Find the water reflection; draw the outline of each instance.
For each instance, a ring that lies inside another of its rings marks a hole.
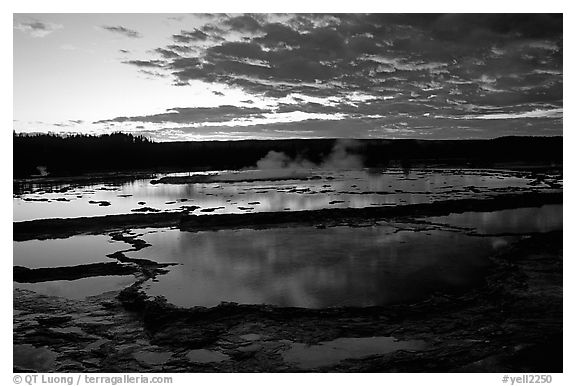
[[[408,351],[419,351],[425,348],[426,344],[422,340],[399,341],[391,337],[369,337],[365,338],[341,338],[326,342],[321,342],[315,345],[308,345],[300,343],[293,343],[289,349],[282,353],[283,360],[294,364],[303,369],[311,369],[319,367],[334,365],[345,359],[357,359],[373,355],[382,355],[401,350]]]
[[[447,216],[428,217],[424,220],[431,222],[466,228],[473,228],[475,233],[486,234],[515,233],[546,232],[556,230],[561,230],[563,227],[563,205],[545,205],[541,207],[529,208],[521,208],[497,211],[493,212],[469,212],[457,214],[451,214]]]
[[[389,304],[421,299],[436,291],[445,292],[460,292],[481,284],[489,263],[487,257],[520,236],[474,236],[480,234],[543,232],[562,229],[562,205],[547,205],[537,208],[524,208],[478,213],[473,212],[440,217],[422,218],[427,222],[465,227],[465,231],[403,223],[360,228],[338,227],[323,229],[300,227],[260,230],[225,230],[214,232],[183,232],[174,229],[141,231],[142,238],[153,246],[128,255],[159,261],[181,263],[145,289],[152,296],[165,296],[169,302],[181,306],[212,306],[225,301],[319,308],[335,306],[364,306]]]
[[[77,265],[112,261],[106,255],[122,249],[128,248],[129,244],[122,242],[112,240],[108,235],[80,235],[62,239],[15,241],[13,243],[13,265],[18,266],[23,266],[29,268],[37,268],[67,266],[73,266]]]
[[[550,189],[541,181],[536,183],[525,175],[511,172],[479,170],[438,170],[416,169],[406,175],[399,169],[378,172],[370,171],[324,172],[319,179],[306,180],[262,181],[242,182],[243,172],[220,172],[221,175],[231,175],[239,181],[231,183],[150,184],[150,178],[132,181],[118,185],[102,184],[87,186],[76,186],[64,185],[60,188],[46,189],[16,196],[13,201],[14,221],[21,221],[42,218],[98,216],[131,212],[135,209],[145,206],[166,211],[180,211],[185,205],[196,205],[202,208],[224,207],[212,213],[243,213],[249,211],[313,210],[331,207],[347,207],[356,208],[374,205],[390,205],[419,203],[458,198],[487,196],[501,193],[507,189]],[[110,202],[110,206],[99,206],[98,202]]]
[[[125,252],[128,257],[178,263],[156,282],[147,283],[145,289],[149,295],[166,297],[169,302],[181,306],[213,306],[223,301],[251,304],[258,303],[317,308],[336,306],[368,306],[418,300],[434,292],[460,292],[481,284],[489,263],[486,257],[526,233],[562,230],[562,205],[546,205],[538,208],[522,208],[489,212],[475,212],[420,218],[424,223],[407,222],[361,228],[335,227],[320,229],[309,227],[298,227],[258,230],[225,230],[214,232],[185,232],[175,229],[138,229],[130,232],[152,245],[139,251]],[[111,240],[107,235],[82,235],[63,239],[14,242],[14,264],[33,268],[78,265],[111,260],[104,255],[127,248],[127,244]],[[124,288],[134,283],[134,276],[91,277],[77,280],[36,283],[14,283],[15,288],[29,289],[42,294],[78,299]],[[518,235],[501,237],[497,234]],[[457,232],[453,227],[463,228]],[[481,234],[493,235],[484,238]]]
[[[489,264],[486,257],[509,241],[505,238],[478,238],[458,233],[434,230],[421,232],[407,231],[396,232],[392,227],[349,228],[341,227],[322,229],[300,227],[287,229],[249,230],[231,230],[193,233],[174,230],[146,234],[143,238],[154,246],[137,252],[129,253],[130,257],[139,257],[182,263],[146,287],[147,294],[165,296],[169,302],[181,306],[213,306],[223,301],[317,308],[336,306],[363,306],[389,304],[422,298],[436,291],[455,292],[479,285]]]
[[[62,280],[45,282],[31,283],[20,283],[14,282],[12,286],[16,289],[22,289],[34,291],[42,295],[64,297],[70,299],[80,300],[89,296],[93,296],[112,291],[117,291],[132,285],[135,281],[135,277],[131,275],[124,275],[122,276],[102,276],[85,278],[74,280]]]

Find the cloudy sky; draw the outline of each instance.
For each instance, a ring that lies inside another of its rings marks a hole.
[[[562,135],[562,86],[563,28],[561,15],[524,14],[444,14],[334,14],[14,14],[14,131],[19,132],[71,132],[98,133],[120,131],[142,134],[159,141],[264,138],[417,138],[432,139],[489,138],[507,135]]]

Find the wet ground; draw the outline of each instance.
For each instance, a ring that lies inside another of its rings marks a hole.
[[[516,193],[561,191],[562,181],[560,175],[500,170],[454,169],[416,169],[407,173],[399,169],[336,172],[332,171],[320,171],[287,173],[280,171],[259,172],[255,171],[219,172],[186,175],[176,174],[160,175],[156,178],[146,178],[121,182],[99,182],[92,185],[53,182],[44,184],[26,182],[18,184],[14,198],[14,222],[46,218],[70,218],[124,214],[130,213],[189,212],[196,214],[216,214],[316,210],[328,208],[362,208],[374,206],[393,206],[435,202],[452,199],[491,197],[512,192]],[[273,179],[279,172],[282,178]]]
[[[363,209],[340,208],[306,211],[234,215],[175,213],[137,214],[85,219],[42,219],[14,224],[14,369],[28,371],[437,371],[562,371],[562,208],[561,179],[552,175],[536,177],[519,176],[516,172],[449,172],[439,177],[395,175],[396,183],[412,190],[411,196],[435,197],[440,201],[408,203],[396,207],[369,205]],[[427,181],[451,181],[450,190],[464,189],[472,194],[436,195],[435,189],[422,185]],[[193,188],[186,174],[183,180],[162,181],[149,185]],[[372,186],[370,181],[345,181],[368,192],[385,190],[384,185]],[[219,175],[221,186],[246,191],[237,185],[263,183],[259,180],[224,182]],[[204,203],[189,196],[189,204],[202,208]],[[15,198],[15,214],[20,202],[27,194]],[[317,179],[302,180],[298,183],[323,183]],[[396,201],[406,193],[389,194]],[[420,188],[428,193],[414,194]]]

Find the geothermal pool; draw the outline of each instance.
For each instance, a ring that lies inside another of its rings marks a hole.
[[[131,244],[106,234],[79,235],[61,239],[14,241],[14,265],[32,269],[79,266],[117,261],[112,254],[121,251],[128,258],[175,264],[167,268],[165,273],[145,282],[141,289],[150,297],[161,296],[176,307],[213,306],[223,302],[318,308],[341,306],[361,306],[384,305],[423,299],[433,293],[460,293],[481,285],[490,266],[489,257],[527,234],[562,229],[562,205],[546,205],[539,207],[510,209],[487,212],[469,212],[430,217],[405,217],[367,227],[336,226],[327,228],[298,225],[257,230],[241,229],[189,232],[171,228],[124,229],[123,234],[146,242],[150,245],[136,251]],[[118,184],[104,183],[78,185],[68,184],[22,184],[13,198],[14,221],[152,212],[187,212],[193,215],[314,210],[329,208],[357,208],[405,205],[471,198],[477,199],[532,192],[562,192],[561,176],[540,176],[518,171],[468,169],[388,169],[336,171],[325,170],[287,171],[255,170],[165,174]],[[77,279],[14,284],[15,288],[27,289],[43,294],[78,299],[124,288],[137,281],[134,275],[102,275]]]
[[[367,228],[338,227],[329,229],[299,228],[258,230],[231,230],[192,233],[175,230],[165,230],[142,237],[154,247],[129,254],[130,257],[157,259],[161,256],[166,261],[180,263],[156,281],[148,283],[144,288],[149,296],[165,296],[169,303],[184,307],[199,306],[214,306],[224,301],[246,304],[269,304],[313,308],[341,306],[368,306],[389,304],[419,299],[437,291],[456,292],[479,285],[489,264],[488,256],[496,250],[508,244],[508,238],[479,238],[438,230],[396,232],[394,227],[378,226]]]
[[[433,293],[460,293],[481,285],[491,263],[489,257],[529,233],[544,232],[562,229],[562,205],[545,205],[541,207],[511,209],[488,212],[469,212],[444,216],[408,218],[402,221],[380,222],[377,226],[361,227],[340,226],[324,228],[301,226],[255,230],[247,229],[189,232],[168,228],[134,229],[125,233],[147,242],[150,246],[132,252],[126,243],[111,240],[104,235],[85,235],[53,240],[35,240],[15,242],[15,264],[32,267],[51,267],[116,260],[105,256],[114,251],[124,251],[126,257],[178,264],[168,268],[167,273],[143,284],[143,289],[149,297],[162,296],[170,303],[181,307],[204,306],[209,307],[224,302],[317,308],[341,306],[366,306],[391,304],[422,299]],[[104,276],[59,282],[15,283],[15,287],[55,296],[79,298],[126,287],[135,282],[135,277],[128,276]],[[71,252],[59,257],[58,250],[76,252],[76,259]],[[77,248],[91,237],[87,248]]]
[[[426,203],[465,198],[484,198],[507,193],[540,192],[561,191],[561,180],[553,175],[548,179],[536,179],[528,173],[499,170],[455,169],[416,169],[406,172],[399,169],[381,170],[358,170],[344,171],[310,170],[305,173],[294,173],[252,170],[170,174],[118,184],[107,184],[79,185],[55,183],[49,186],[30,183],[19,185],[13,200],[14,222],[47,218],[65,218],[99,216],[132,213],[149,213],[153,211],[174,212],[188,211],[198,215],[214,214],[314,210],[328,208],[361,208],[373,206],[388,206]],[[165,176],[208,176],[217,182],[208,181],[183,184],[155,184],[150,182]]]
[[[203,232],[185,232],[175,229],[167,229],[143,232],[141,238],[153,246],[138,251],[126,253],[128,257],[180,263],[156,281],[146,284],[145,289],[150,296],[164,296],[169,302],[179,306],[213,306],[225,301],[247,304],[270,304],[314,308],[341,306],[363,306],[384,305],[421,299],[435,292],[458,293],[480,285],[490,264],[488,257],[526,233],[543,232],[562,229],[562,205],[547,205],[539,208],[525,208],[479,213],[466,213],[441,217],[422,218],[423,222],[387,223],[376,226],[355,228],[337,227],[322,229],[311,227],[297,227],[260,230],[226,230]]]

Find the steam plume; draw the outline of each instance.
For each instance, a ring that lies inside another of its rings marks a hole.
[[[264,157],[258,161],[256,165],[259,170],[269,170],[298,171],[314,169],[339,170],[360,169],[364,167],[363,160],[361,156],[352,152],[352,150],[356,149],[361,145],[358,141],[347,139],[341,139],[336,141],[329,155],[324,158],[319,164],[314,163],[306,159],[298,157],[294,159],[282,152],[271,151]]]

